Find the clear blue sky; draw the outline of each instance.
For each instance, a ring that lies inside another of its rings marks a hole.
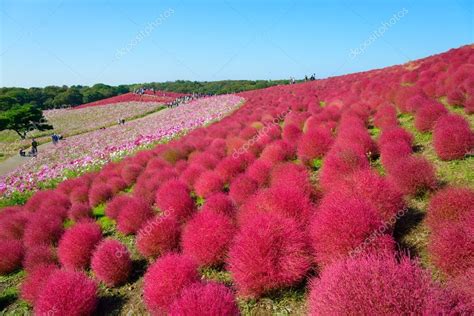
[[[465,0],[427,1],[349,1],[218,0],[212,1],[184,0],[165,1],[85,0],[0,0],[1,37],[0,42],[0,86],[34,86],[106,83],[113,84],[176,80],[267,79],[287,78],[292,75],[298,78],[315,73],[318,78],[399,64],[474,42],[473,1]],[[389,23],[394,14],[400,16]]]

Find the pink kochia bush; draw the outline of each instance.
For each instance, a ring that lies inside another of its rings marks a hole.
[[[179,298],[175,300],[170,309],[169,316],[180,316],[184,315],[189,316],[238,316],[240,313],[233,294],[231,290],[224,285],[216,282],[203,283],[199,282],[191,285],[183,290]]]
[[[206,197],[214,193],[222,191],[224,186],[224,181],[216,172],[212,171],[207,171],[203,173],[197,180],[194,186],[195,191],[197,195],[202,197]]]
[[[64,271],[59,270],[52,273],[43,286],[36,301],[34,308],[35,315],[47,315],[51,314],[62,315],[91,315],[95,310],[98,302],[97,293],[97,284],[81,272]]]
[[[426,132],[431,130],[436,122],[440,117],[449,112],[442,104],[435,102],[429,103],[424,105],[419,109],[417,111],[415,116],[415,120],[414,124],[417,130],[422,132]]]
[[[332,144],[333,140],[330,130],[326,128],[315,128],[313,129],[309,129],[306,133],[302,135],[298,143],[297,151],[298,157],[302,161],[307,163],[311,160],[317,158],[322,158],[327,152]]]
[[[232,240],[235,230],[235,228],[230,218],[225,215],[212,211],[201,211],[194,216],[185,226],[182,237],[182,245],[183,253],[190,256],[200,265],[209,265],[207,266],[217,265],[223,262],[227,253],[229,245]]]
[[[23,247],[21,241],[15,240],[4,240],[0,242],[0,275],[4,275],[12,272],[21,267],[22,260],[23,256]]]
[[[168,252],[175,250],[179,246],[180,232],[180,225],[174,216],[168,215],[161,216],[156,216],[145,223],[138,232],[136,242],[137,248],[140,254],[146,257],[155,258]]]
[[[151,207],[142,199],[136,197],[128,201],[122,208],[118,216],[117,221],[117,228],[121,233],[126,234],[132,234],[137,232],[140,228],[146,221],[154,216],[154,213]]]
[[[25,251],[25,255],[23,261],[23,266],[25,270],[30,271],[34,270],[38,266],[49,264],[53,264],[57,263],[57,259],[54,252],[54,247],[47,245],[40,245],[42,244],[29,248]]]
[[[468,121],[459,115],[449,114],[441,117],[435,124],[433,134],[433,145],[438,156],[443,160],[448,160],[461,159],[466,154],[473,150],[474,146],[474,134],[471,130]]]
[[[177,254],[169,254],[159,258],[153,265],[151,265],[148,269],[144,277],[143,295],[145,304],[148,310],[154,315],[159,315],[168,312],[171,305],[180,295],[183,289],[196,282],[199,281],[198,266],[192,259],[186,256]]]
[[[230,184],[229,191],[229,195],[236,204],[239,205],[243,204],[248,198],[250,196],[255,193],[258,187],[258,183],[246,175],[240,175],[233,180]]]
[[[422,157],[413,156],[409,156],[398,161],[389,172],[389,180],[393,182],[398,188],[402,192],[407,195],[416,195],[424,193],[425,191],[435,189],[437,184],[434,167],[429,161]]]
[[[19,208],[11,207],[12,208],[7,208],[1,211],[0,216],[0,240],[10,240],[14,239],[18,240],[22,238],[24,233],[25,227],[28,221],[29,216],[28,212],[24,211]]]
[[[61,236],[63,232],[63,223],[61,218],[48,216],[44,216],[41,214],[36,213],[31,215],[30,214],[30,219],[25,228],[23,240],[24,246],[27,248],[35,246],[42,244],[50,245],[54,244],[58,241]]]
[[[311,266],[311,261],[307,244],[307,236],[293,219],[285,217],[279,214],[263,213],[257,213],[242,226],[236,236],[229,251],[229,255],[227,260],[228,268],[236,284],[239,294],[245,297],[258,297],[269,291],[294,285],[302,279]]]
[[[457,276],[461,275],[474,266],[474,209],[471,208],[468,215],[462,221],[456,222],[452,222],[441,227],[436,228],[431,234],[428,249],[433,262],[439,269],[449,276]]]
[[[468,215],[472,212],[474,205],[474,190],[466,187],[448,187],[439,191],[434,195],[432,197],[429,204],[426,220],[426,222],[431,229],[435,230],[444,226],[448,226],[454,222],[459,222],[465,220]]]
[[[169,213],[174,216],[180,221],[185,221],[191,216],[194,209],[194,202],[190,195],[190,191],[187,185],[183,182],[179,180],[170,180],[162,184],[162,186],[158,189],[155,200],[157,205],[161,210],[162,212]]]
[[[67,269],[74,270],[85,269],[89,266],[93,250],[102,238],[101,228],[95,222],[83,222],[75,225],[65,232],[59,243],[58,250],[58,257],[61,264]]]
[[[310,231],[312,243],[316,260],[320,264],[325,266],[341,258],[367,252],[390,251],[394,249],[394,239],[390,236],[392,223],[384,223],[375,209],[369,202],[358,196],[342,194],[336,191],[325,196],[321,202],[315,215],[312,220]]]
[[[309,315],[418,315],[422,315],[438,301],[438,288],[431,280],[429,274],[420,267],[416,263],[405,257],[398,260],[394,256],[386,255],[379,256],[371,255],[339,261],[325,268],[319,279],[314,279],[311,285],[311,290],[309,296]],[[436,313],[444,314],[441,305]]]
[[[208,197],[205,202],[201,209],[201,212],[207,211],[211,211],[232,217],[235,215],[235,209],[234,205],[228,195],[224,193],[219,192]]]
[[[93,254],[91,265],[93,271],[97,278],[108,286],[111,287],[119,285],[127,280],[132,270],[132,263],[129,252],[126,246],[116,240],[108,239],[101,242],[97,247]]]
[[[39,294],[42,290],[44,286],[50,275],[52,275],[55,271],[59,270],[58,266],[51,264],[41,265],[29,272],[26,278],[21,285],[21,298],[26,301],[32,305],[34,305]]]

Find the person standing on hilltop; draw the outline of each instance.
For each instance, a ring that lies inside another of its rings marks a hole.
[[[38,144],[36,140],[35,139],[34,137],[32,140],[31,146],[32,148],[32,152],[33,156],[36,156],[38,151],[37,146],[38,148]]]

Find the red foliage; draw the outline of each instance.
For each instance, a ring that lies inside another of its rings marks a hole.
[[[126,195],[121,194],[123,195],[117,195],[106,204],[105,213],[106,216],[112,219],[117,219],[120,213],[124,206],[128,204],[128,202],[134,199],[130,196]]]
[[[23,247],[21,241],[15,240],[2,240],[0,243],[0,254],[1,252],[0,261],[0,275],[5,275],[12,272],[21,267],[22,260],[23,256]]]
[[[472,210],[474,203],[474,190],[469,188],[457,187],[448,187],[439,191],[433,196],[431,198],[428,209],[426,220],[427,225],[433,230],[449,225],[453,222],[459,222],[465,220],[466,216],[468,216]]]
[[[179,221],[183,222],[187,220],[192,214],[194,210],[194,202],[190,195],[190,191],[187,185],[183,182],[179,180],[170,180],[162,184],[162,185],[158,190],[155,198],[156,204],[161,210],[163,212],[167,212],[171,214],[176,217]]]
[[[466,271],[474,266],[474,213],[471,208],[469,215],[463,221],[450,223],[441,227],[436,228],[432,233],[428,248],[432,261],[441,271],[450,276],[462,275]]]
[[[46,265],[41,265],[30,271],[29,272],[26,278],[21,285],[21,298],[29,303],[29,304],[34,305],[38,297],[49,277],[60,268],[53,264],[48,264]]]
[[[202,316],[206,315],[213,316],[238,316],[240,313],[233,294],[231,290],[224,285],[216,282],[200,283],[201,282],[190,285],[183,290],[179,298],[175,300],[170,309],[169,316],[180,316],[184,315],[189,316]]]
[[[301,280],[310,267],[310,258],[306,243],[307,237],[298,224],[293,220],[277,214],[267,213],[259,213],[248,219],[237,234],[230,249],[227,264],[240,294],[244,296],[258,297],[269,291],[293,285]]]
[[[0,240],[10,240],[14,239],[19,240],[22,238],[28,221],[28,217],[29,213],[18,208],[18,209],[12,207],[10,212],[8,209],[1,211],[1,215],[5,215],[0,218]]]
[[[173,216],[165,215],[163,216],[156,216],[146,222],[138,232],[136,240],[137,249],[143,256],[155,258],[168,252],[175,250],[179,246],[180,230],[180,226],[177,220]]]
[[[181,242],[183,253],[193,258],[200,266],[210,266],[217,265],[223,262],[227,253],[229,245],[235,232],[235,228],[230,218],[225,215],[210,211],[201,211],[194,216],[186,225],[184,228]]]
[[[246,175],[248,176],[255,181],[256,181],[259,186],[264,186],[268,184],[271,168],[271,164],[267,162],[260,159],[257,159],[248,167],[246,171]]]
[[[98,303],[97,292],[97,285],[84,274],[80,272],[65,271],[59,270],[52,273],[44,284],[37,297],[34,309],[35,315],[47,315],[51,314],[64,315],[92,315]]]
[[[282,132],[282,139],[285,141],[292,143],[297,143],[300,138],[302,134],[302,132],[300,128],[294,124],[285,124],[285,125]]]
[[[449,160],[460,159],[464,157],[464,155],[468,153],[474,149],[474,134],[470,129],[468,121],[463,118],[462,116],[453,114],[445,115],[439,118],[434,127],[433,136],[433,145],[438,156],[443,160]]]
[[[274,167],[271,174],[271,186],[274,187],[283,186],[288,187],[292,187],[300,189],[302,193],[306,194],[310,194],[312,191],[312,186],[307,169],[302,165],[300,165],[290,162],[286,163],[281,163]]]
[[[214,193],[222,191],[224,186],[224,181],[216,172],[212,171],[207,171],[203,173],[197,180],[194,186],[195,191],[197,195],[203,197],[207,197]]]
[[[189,187],[193,187],[195,183],[197,180],[205,170],[203,167],[197,165],[191,164],[189,164],[187,168],[182,172],[179,178],[182,182],[186,183]]]
[[[105,202],[113,196],[113,194],[112,190],[107,184],[103,183],[99,183],[97,184],[93,184],[90,189],[88,194],[89,198],[89,203],[91,207],[94,207],[100,204]]]
[[[390,173],[394,166],[402,159],[408,157],[412,154],[412,147],[404,141],[398,140],[393,142],[385,144],[380,151],[380,159],[383,166],[386,170]]]
[[[425,132],[429,131],[433,128],[435,123],[440,117],[449,112],[442,104],[435,102],[431,102],[424,105],[416,112],[414,125],[418,131]]]
[[[205,202],[200,211],[202,212],[207,211],[211,211],[225,215],[232,218],[235,214],[235,207],[228,195],[219,192],[212,195],[207,198]]]
[[[240,205],[244,203],[251,195],[255,193],[258,187],[257,183],[247,175],[243,174],[236,177],[230,184],[229,191],[229,195],[236,205]]]
[[[92,214],[90,205],[86,203],[73,203],[71,207],[68,212],[68,216],[71,220],[76,221],[80,221],[78,220],[90,218]]]
[[[75,270],[85,269],[89,266],[93,250],[102,238],[101,228],[94,222],[83,222],[75,225],[66,231],[59,242],[58,251],[58,257],[60,262],[66,269]]]
[[[433,283],[428,273],[423,270],[418,264],[405,257],[398,260],[393,256],[388,255],[382,256],[371,255],[339,261],[325,268],[319,279],[314,279],[311,285],[311,291],[309,297],[309,315],[316,315],[423,315],[431,302],[437,298],[437,287]]]
[[[336,189],[336,191],[343,190],[350,191],[353,195],[364,199],[371,204],[383,220],[386,221],[393,219],[398,212],[403,210],[405,204],[403,199],[403,195],[394,184],[382,177],[378,174],[370,169],[366,169],[353,174],[348,183],[341,188]]]
[[[325,266],[341,258],[369,251],[393,250],[394,242],[391,238],[387,239],[385,235],[391,233],[390,223],[384,223],[381,219],[376,210],[367,202],[361,198],[350,195],[345,195],[336,190],[323,198],[314,217],[313,217],[310,229],[312,241],[312,245],[315,253],[316,261],[321,265]]]
[[[422,157],[414,156],[410,156],[400,159],[389,171],[389,178],[405,195],[417,195],[429,190],[436,188],[437,182],[434,167],[429,161]]]
[[[381,134],[378,140],[378,144],[380,148],[383,148],[387,144],[399,141],[405,142],[407,144],[411,147],[413,146],[413,135],[404,129],[400,127],[392,127],[394,128],[385,129]]]
[[[57,261],[53,247],[46,245],[39,245],[32,247],[28,248],[25,252],[25,256],[23,262],[23,267],[28,271],[32,271],[37,267],[42,265],[55,264],[57,263]]]
[[[137,232],[140,228],[146,221],[154,216],[154,213],[151,207],[142,199],[134,197],[129,200],[129,202],[123,206],[117,218],[117,228],[121,233],[126,234],[132,234]]]
[[[132,269],[132,262],[127,247],[118,241],[112,239],[108,239],[101,242],[97,247],[93,254],[91,265],[93,271],[95,275],[100,281],[104,282],[107,286],[112,287],[119,285],[127,281]]]
[[[180,295],[183,289],[199,280],[198,268],[196,263],[189,257],[177,254],[169,254],[159,258],[156,262],[149,267],[144,277],[143,296],[147,309],[154,315],[160,314],[168,312],[171,305]]]
[[[30,216],[30,219],[25,228],[23,240],[24,244],[26,248],[37,246],[43,244],[49,245],[53,244],[57,242],[61,236],[63,232],[63,223],[61,218],[55,217],[46,217],[39,214],[34,214]]]
[[[298,158],[305,163],[309,163],[313,159],[318,158],[322,158],[328,151],[333,142],[333,138],[331,132],[326,128],[313,128],[315,129],[310,129],[305,133],[303,134],[298,143],[297,152]]]

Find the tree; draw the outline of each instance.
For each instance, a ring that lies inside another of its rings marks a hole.
[[[16,132],[22,139],[25,139],[29,131],[37,130],[41,131],[53,129],[51,125],[47,124],[47,122],[43,115],[41,109],[30,104],[19,105],[17,104],[10,108],[9,110],[0,112],[0,131],[5,130],[12,130]]]

